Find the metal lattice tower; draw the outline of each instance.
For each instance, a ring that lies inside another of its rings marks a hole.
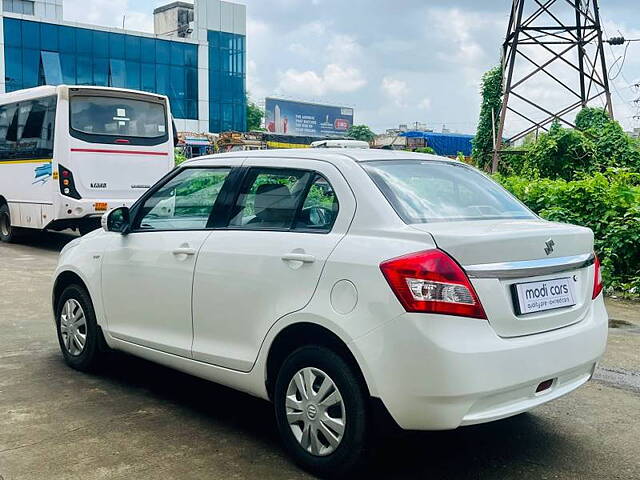
[[[503,73],[503,103],[498,122],[498,131],[494,134],[495,148],[492,169],[496,171],[503,139],[506,135],[510,144],[542,130],[546,132],[552,122],[557,121],[572,127],[576,112],[588,105],[604,107],[613,119],[613,112],[603,45],[602,32],[597,0],[513,0],[507,34],[503,47],[502,61]]]

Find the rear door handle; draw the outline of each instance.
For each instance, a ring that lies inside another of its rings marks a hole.
[[[315,262],[315,256],[309,254],[295,253],[290,253],[282,256],[281,259],[284,261],[296,261],[306,263],[311,263]]]
[[[192,248],[188,247],[181,247],[174,249],[172,253],[175,255],[185,255],[192,256],[196,254],[196,250]]]

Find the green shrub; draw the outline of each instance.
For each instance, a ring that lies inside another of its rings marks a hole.
[[[175,151],[175,165],[177,166],[187,160],[187,158],[182,149],[176,148]]]
[[[553,123],[548,133],[540,135],[537,141],[529,145],[526,149],[520,173],[530,177],[542,177],[554,179],[561,178],[567,180],[571,180],[578,171],[582,173],[593,171],[596,167],[596,147],[593,141],[584,133],[578,130],[562,128],[558,123]]]
[[[562,127],[558,122],[553,123],[548,132],[540,134],[536,140],[526,142],[524,146],[515,149],[525,152],[519,155],[503,153],[499,170],[503,174],[513,174],[536,178],[545,178],[570,180],[586,173],[603,172],[610,168],[627,168],[640,173],[640,142],[627,135],[618,122],[611,120],[603,109],[593,108],[584,108],[575,118],[576,129]]]
[[[533,180],[528,177],[495,175],[496,179],[530,208],[542,217],[549,220],[586,226],[594,230],[595,240],[595,249],[602,262],[604,279],[607,286],[636,295],[640,294],[640,174],[631,172],[627,169],[609,169],[603,173],[597,172],[589,176],[585,175],[572,181],[561,179],[541,179]]]
[[[419,147],[414,150],[414,152],[418,153],[431,154],[436,154],[435,150],[431,147],[427,146],[428,147]]]

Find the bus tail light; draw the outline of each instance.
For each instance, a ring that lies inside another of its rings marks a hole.
[[[59,170],[60,190],[63,195],[76,199],[81,199],[81,196],[77,190],[74,181],[72,172],[61,165],[59,165]]]
[[[461,267],[449,256],[441,250],[434,249],[415,253],[396,258],[383,262],[380,266],[382,272],[393,291],[407,312],[432,313],[486,319],[486,315],[475,290],[468,277]]]

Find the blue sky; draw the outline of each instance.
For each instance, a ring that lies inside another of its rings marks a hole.
[[[479,81],[482,73],[497,63],[511,4],[510,0],[340,0],[237,0],[247,5],[248,23],[248,87],[251,98],[259,102],[268,95],[351,106],[355,107],[356,123],[367,123],[377,132],[403,123],[422,122],[439,131],[443,125],[455,131],[473,133],[479,109]],[[65,20],[121,27],[124,13],[126,29],[152,31],[152,9],[169,1],[145,0],[65,0]],[[613,103],[616,115],[626,129],[640,126],[640,121],[631,118],[639,112],[633,101],[640,93],[632,84],[640,82],[640,42],[630,44],[622,73],[612,82]],[[640,19],[636,0],[600,0],[601,15],[608,34],[612,36],[621,32],[628,38],[640,38]],[[623,46],[605,49],[610,66],[623,52]],[[560,101],[563,94],[554,90],[555,97]],[[541,83],[540,95],[548,95]]]

